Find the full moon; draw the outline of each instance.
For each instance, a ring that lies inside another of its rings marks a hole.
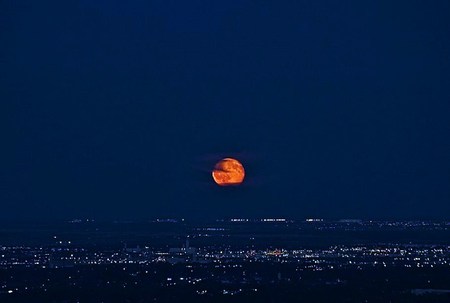
[[[238,185],[242,183],[244,179],[245,175],[245,171],[243,166],[238,160],[231,158],[225,158],[217,162],[212,172],[212,176],[214,180],[218,185],[223,186],[229,186]]]

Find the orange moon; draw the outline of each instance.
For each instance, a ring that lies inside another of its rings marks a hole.
[[[229,186],[238,185],[242,183],[244,179],[245,175],[245,171],[243,166],[238,160],[231,158],[225,158],[217,162],[212,172],[212,176],[214,180],[218,185],[223,186]]]

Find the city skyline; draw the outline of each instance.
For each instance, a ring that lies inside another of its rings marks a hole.
[[[93,301],[124,302],[174,301],[182,297],[187,302],[207,301],[250,302],[297,302],[299,297],[310,302],[328,302],[330,297],[339,302],[360,302],[366,300],[384,302],[394,299],[403,302],[447,302],[450,292],[447,279],[450,268],[450,251],[449,240],[450,222],[337,220],[329,221],[319,219],[291,220],[280,218],[266,218],[257,220],[237,219],[192,222],[185,220],[156,220],[152,222],[103,222],[80,220],[58,223],[0,225],[0,269],[10,273],[0,277],[0,300],[4,302]]]

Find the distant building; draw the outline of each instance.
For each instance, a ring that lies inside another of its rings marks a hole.
[[[342,223],[347,223],[358,224],[362,224],[362,220],[360,219],[342,219],[337,222]]]
[[[412,294],[417,295],[439,295],[450,294],[450,290],[442,289],[412,289],[411,292]]]
[[[52,256],[52,257],[49,258],[49,260],[48,264],[49,268],[55,268],[53,269],[62,268],[70,268],[75,266],[74,262],[70,260],[61,258],[57,258]]]
[[[190,246],[189,237],[187,237],[186,241],[184,246],[179,248],[175,247],[173,248],[169,248],[169,255],[166,261],[170,263],[170,264],[185,263],[193,263],[191,262],[200,263],[207,263],[208,261],[203,259],[199,259],[198,254],[198,249]]]
[[[142,252],[142,250],[138,244],[136,247],[127,247],[127,245],[125,242],[124,247],[124,252],[131,253],[138,253]]]

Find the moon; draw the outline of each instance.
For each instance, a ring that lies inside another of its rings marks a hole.
[[[238,160],[231,158],[225,158],[217,162],[212,172],[212,176],[215,182],[220,186],[232,186],[239,185],[243,182],[245,175],[245,171],[243,166]]]

